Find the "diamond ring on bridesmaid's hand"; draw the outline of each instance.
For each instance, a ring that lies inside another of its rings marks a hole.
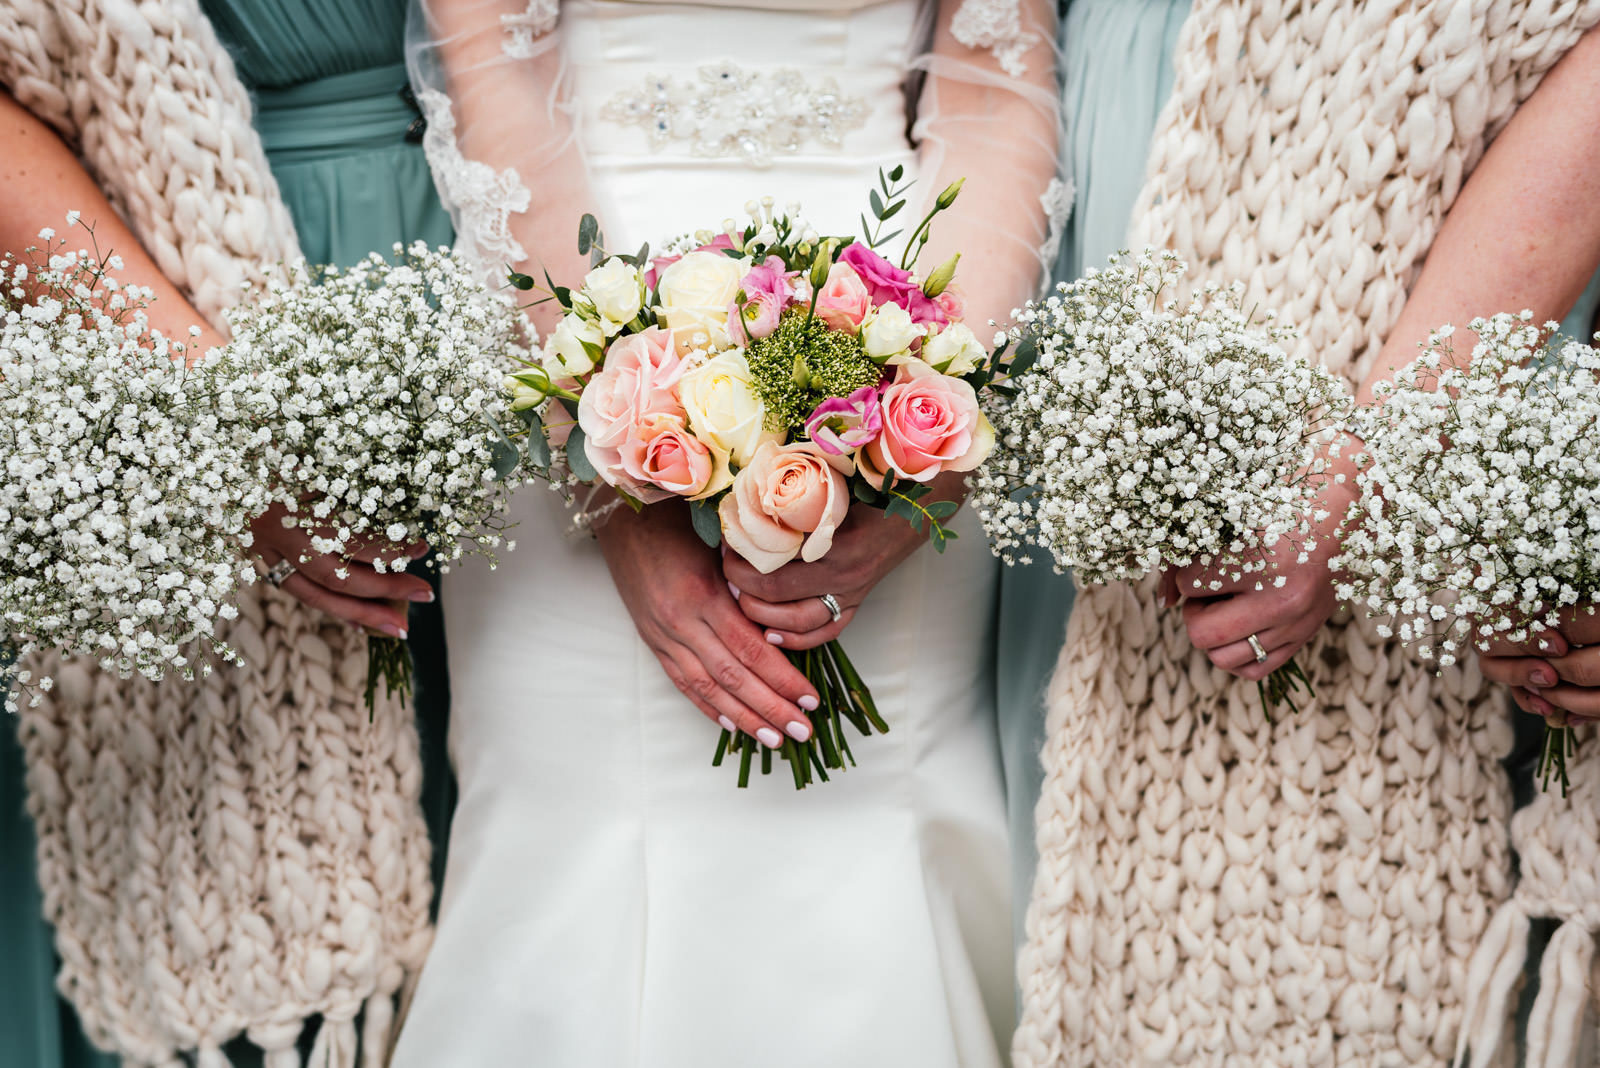
[[[1268,658],[1268,654],[1260,642],[1256,634],[1252,633],[1247,637],[1247,641],[1253,652],[1257,663],[1265,662]]]
[[[818,598],[830,613],[832,622],[837,623],[842,617],[842,608],[836,598],[831,594],[822,594]]]
[[[266,581],[276,587],[281,586],[284,581],[297,570],[295,566],[288,558],[282,558],[265,572],[263,576]]]

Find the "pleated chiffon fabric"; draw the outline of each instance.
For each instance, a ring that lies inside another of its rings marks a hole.
[[[1472,662],[1438,673],[1361,620],[1338,616],[1301,655],[1318,699],[1269,725],[1253,687],[1216,670],[1188,642],[1177,614],[1159,610],[1149,584],[1080,590],[1049,696],[1044,791],[1037,812],[1038,866],[1020,969],[1025,1010],[1012,1053],[1017,1066],[1447,1064],[1469,1037],[1477,1060],[1493,1064],[1510,1040],[1508,992],[1487,980],[1519,971],[1518,918],[1549,913],[1570,921],[1546,958],[1546,974],[1583,975],[1594,926],[1580,891],[1595,882],[1591,733],[1570,798],[1542,797],[1509,827],[1510,793],[1500,761],[1512,743],[1503,692],[1484,683]],[[1597,3],[1198,0],[1179,38],[1174,91],[1158,124],[1131,242],[1175,248],[1191,265],[1191,283],[1246,281],[1250,298],[1301,328],[1300,352],[1357,381],[1375,359],[1447,209],[1493,133],[1600,13]],[[1583,1002],[1569,981],[1545,988],[1534,1011],[1531,1063],[1567,1063]],[[1511,832],[1525,859],[1511,911],[1490,922],[1512,891]]]

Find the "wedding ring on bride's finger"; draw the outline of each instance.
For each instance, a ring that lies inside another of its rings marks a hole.
[[[1247,637],[1247,641],[1252,650],[1257,663],[1264,663],[1268,658],[1268,653],[1263,647],[1256,634],[1252,633]]]
[[[278,587],[297,570],[295,566],[288,558],[281,558],[278,562],[270,566],[264,573],[262,577],[273,586]]]
[[[822,594],[818,598],[830,613],[832,622],[836,623],[840,621],[842,617],[842,608],[837,599],[831,594]]]

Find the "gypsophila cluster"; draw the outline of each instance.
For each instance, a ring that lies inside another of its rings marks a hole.
[[[1135,258],[1126,253],[1020,312],[1013,339],[1036,346],[1037,360],[1029,372],[1013,378],[1014,396],[995,413],[999,448],[980,472],[974,502],[997,552],[1008,563],[1027,560],[1032,545],[1048,548],[1059,570],[1069,568],[1089,584],[1135,579],[1159,567],[1216,562],[1246,572],[1264,569],[1264,550],[1292,533],[1308,548],[1316,497],[1334,420],[1343,414],[1347,393],[1336,377],[1282,351],[1289,332],[1270,323],[1258,328],[1240,306],[1238,290],[1208,290],[1186,306],[1174,307],[1173,295],[1185,268],[1174,254],[1147,250]]]
[[[291,512],[285,521],[311,531],[313,551],[348,556],[366,545],[429,542],[443,569],[466,554],[488,556],[502,544],[517,452],[504,436],[512,412],[501,383],[508,371],[528,359],[522,320],[512,300],[485,287],[456,253],[419,244],[395,248],[392,262],[376,252],[348,270],[294,265],[272,271],[265,288],[228,315],[234,338],[231,346],[279,400],[266,457],[275,474],[274,497]],[[410,561],[403,556],[379,556],[377,569],[403,569]]]
[[[1467,369],[1457,365],[1448,326],[1431,335],[1420,358],[1375,390],[1375,404],[1358,412],[1353,429],[1365,442],[1368,462],[1357,478],[1362,497],[1352,512],[1336,567],[1347,573],[1337,592],[1391,622],[1380,629],[1448,666],[1469,642],[1484,648],[1492,638],[1520,643],[1554,623],[1558,610],[1600,602],[1600,354],[1587,345],[1548,346],[1545,339],[1556,323],[1540,329],[1527,312],[1471,322],[1479,337]]]
[[[25,260],[0,259],[0,461],[0,644],[13,659],[39,647],[95,656],[109,671],[158,679],[173,670],[187,677],[210,670],[204,652],[237,659],[215,631],[218,619],[233,619],[232,595],[254,575],[243,559],[248,520],[267,504],[263,470],[253,458],[262,443],[260,421],[271,401],[221,352],[188,368],[183,347],[150,328],[145,311],[150,292],[117,283],[118,259],[68,247],[46,229],[43,265],[35,248]],[[14,680],[36,700],[51,682],[19,670]],[[15,710],[15,691],[7,684],[7,710]]]

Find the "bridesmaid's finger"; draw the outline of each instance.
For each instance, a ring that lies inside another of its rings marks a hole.
[[[1536,657],[1481,655],[1479,659],[1480,672],[1490,681],[1513,687],[1533,686],[1538,687],[1554,686],[1558,681],[1556,671],[1547,661]]]
[[[1246,638],[1207,651],[1207,655],[1217,667],[1232,672],[1260,662],[1254,649]],[[1270,628],[1255,635],[1257,641],[1268,654],[1267,661],[1271,660],[1271,651],[1293,643],[1285,628]]]
[[[1585,719],[1600,718],[1600,689],[1589,688],[1566,685],[1559,685],[1554,687],[1539,690],[1535,696],[1547,705]]]
[[[1548,665],[1562,681],[1576,687],[1600,687],[1600,645],[1573,650],[1564,656],[1548,658]],[[1535,685],[1552,685],[1554,678],[1542,683],[1535,680]]]
[[[741,592],[739,604],[746,617],[758,625],[769,630],[797,634],[802,634],[826,626],[833,621],[832,614],[819,598],[773,604],[750,594]]]

